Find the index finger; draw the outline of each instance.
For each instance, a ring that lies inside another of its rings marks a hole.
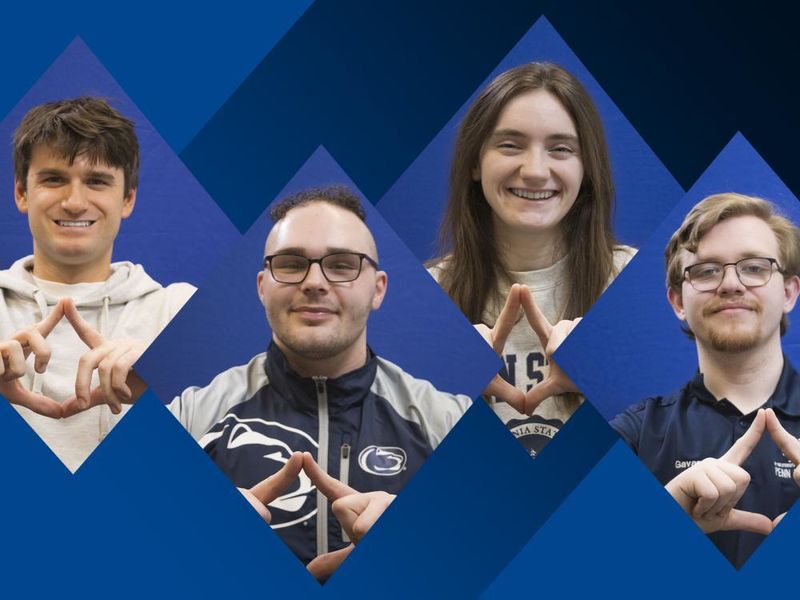
[[[64,315],[70,323],[82,341],[92,349],[103,344],[104,340],[103,336],[86,322],[81,316],[74,303],[71,299],[65,299],[63,307]]]
[[[513,284],[510,289],[503,308],[499,314],[492,330],[492,346],[497,354],[501,354],[504,348],[506,342],[517,320],[517,316],[520,305],[520,286],[517,284]]]
[[[65,299],[60,299],[48,316],[35,325],[35,329],[39,332],[42,337],[47,337],[64,316],[64,311]]]
[[[313,457],[308,451],[303,454],[303,469],[317,489],[332,502],[342,497],[352,494],[358,493],[357,491],[327,474],[316,462]]]
[[[301,452],[294,452],[287,462],[283,466],[279,471],[250,488],[250,492],[260,501],[266,505],[280,497],[283,493],[299,474],[303,463]]]
[[[545,349],[552,332],[553,328],[551,324],[536,304],[530,291],[527,286],[523,286],[520,295],[520,300],[527,319],[529,323],[539,339],[543,349]]]
[[[766,418],[764,409],[759,409],[751,425],[742,437],[737,440],[731,447],[720,459],[740,466],[741,466],[751,453],[761,438],[766,426]]]
[[[766,414],[766,426],[773,440],[784,455],[797,465],[800,464],[800,441],[790,433],[783,428],[776,415],[772,409],[767,409]]]

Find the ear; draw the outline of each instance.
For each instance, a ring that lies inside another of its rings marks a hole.
[[[682,321],[687,321],[682,299],[682,294],[670,287],[667,292],[668,300],[677,318]]]
[[[263,270],[258,272],[257,279],[257,293],[263,306],[265,301],[264,293],[262,289],[262,284],[264,276],[265,271]]]
[[[481,171],[480,164],[476,164],[478,165],[474,166],[471,172],[473,181],[476,182],[480,182],[481,180]]]
[[[797,275],[784,279],[784,290],[785,294],[784,305],[784,313],[787,314],[793,310],[799,294],[800,294],[800,278]]]
[[[14,183],[15,202],[18,209],[20,213],[26,214],[28,211],[28,207],[26,191],[24,183],[19,180],[15,178]]]
[[[127,196],[123,198],[123,206],[121,216],[124,219],[128,218],[132,213],[135,205],[137,189],[133,187],[129,192]]]
[[[372,309],[377,310],[381,306],[387,290],[388,284],[388,276],[386,272],[382,271],[378,271],[376,274],[375,291],[372,302]]]

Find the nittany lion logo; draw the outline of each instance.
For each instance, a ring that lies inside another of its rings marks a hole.
[[[293,451],[316,451],[317,444],[315,440],[299,429],[290,427],[277,422],[254,418],[242,418],[229,413],[222,421],[224,425],[221,430],[212,430],[199,440],[200,445],[205,448],[212,442],[224,442],[224,451],[229,461],[246,460],[255,465],[259,461],[266,461],[261,471],[267,476],[278,471],[288,460]],[[287,527],[306,520],[317,513],[315,488],[303,470],[296,481],[287,492],[268,504],[273,517],[271,525],[274,529]],[[221,453],[223,449],[217,446],[217,454]],[[291,446],[282,440],[291,440]]]
[[[407,458],[406,452],[402,448],[396,447],[384,447],[372,445],[363,449],[358,458],[358,463],[361,469],[370,474],[382,476],[390,476],[399,474],[406,468]]]

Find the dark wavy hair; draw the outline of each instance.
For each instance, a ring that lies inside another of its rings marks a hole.
[[[14,176],[24,190],[34,147],[40,144],[48,146],[55,155],[65,159],[72,164],[77,156],[85,156],[92,165],[102,163],[122,170],[124,175],[124,195],[137,188],[140,162],[139,145],[134,129],[134,123],[121,114],[102,98],[84,96],[44,104],[34,107],[25,114],[14,134],[13,147]]]

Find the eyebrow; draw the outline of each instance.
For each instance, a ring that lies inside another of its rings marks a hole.
[[[736,261],[751,258],[758,258],[771,257],[769,252],[761,251],[747,251],[738,255],[739,257]],[[694,264],[707,263],[724,263],[725,261],[718,256],[712,255],[707,258],[702,258],[698,255],[695,255],[697,260]],[[777,258],[776,256],[771,258]]]
[[[495,139],[500,138],[508,138],[527,139],[528,136],[519,130],[511,129],[499,129],[492,133],[491,137]],[[546,139],[552,141],[569,141],[575,143],[579,143],[579,139],[578,136],[570,133],[553,133],[555,134],[548,135]]]
[[[51,168],[45,168],[36,172],[35,176],[38,179],[42,179],[53,176],[67,176],[67,172],[63,169]],[[112,184],[115,180],[115,174],[103,171],[94,170],[86,174],[86,178],[99,179]]]
[[[47,168],[39,170],[35,173],[36,177],[40,179],[51,176],[63,176],[66,172],[63,170],[52,168]]]
[[[113,183],[116,179],[114,174],[102,171],[91,171],[87,174],[87,178],[98,179],[102,180],[108,183]]]
[[[307,257],[308,253],[306,249],[301,247],[289,247],[287,248],[282,248],[277,250],[272,254],[292,254]],[[335,247],[326,247],[321,256],[339,253],[363,253],[351,248]]]

